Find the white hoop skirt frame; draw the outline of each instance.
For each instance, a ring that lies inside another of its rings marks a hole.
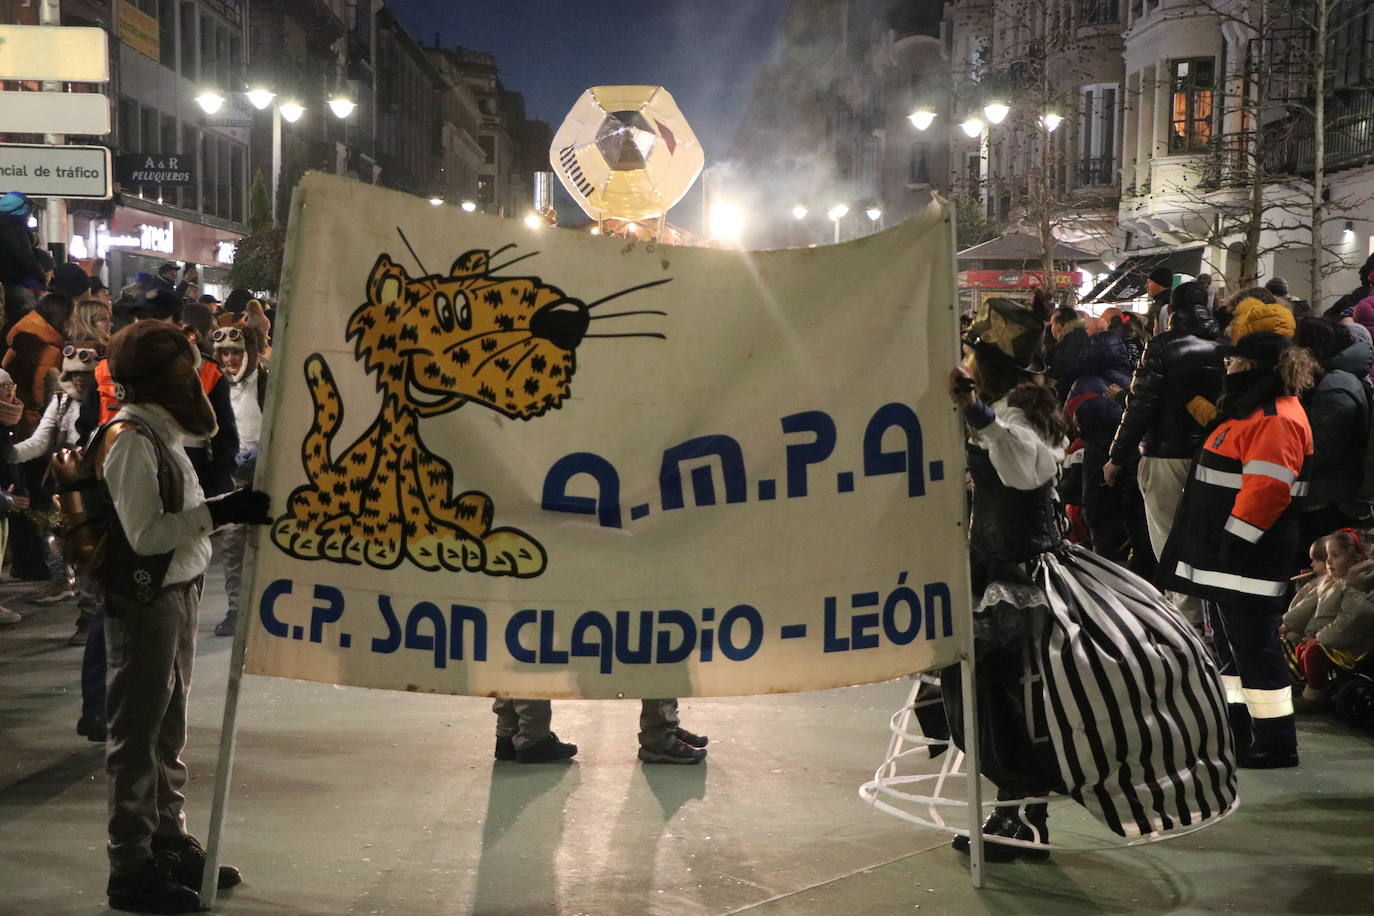
[[[1097,850],[1135,846],[1193,833],[1226,817],[1238,807],[1234,754],[1219,677],[1201,642],[1163,596],[1145,580],[1083,549],[1070,546],[1044,555],[1026,568],[1040,595],[1040,624],[1032,627],[1025,655],[1034,670],[1024,680],[1043,694],[1047,729],[1065,794],[982,802],[983,810],[1045,802],[1071,810],[1079,806],[1106,828],[1080,830],[1059,818],[1051,835],[1072,836],[1076,841],[1040,844],[985,835],[985,841],[1038,849]],[[912,720],[921,684],[940,684],[936,675],[916,675],[906,704],[891,716],[889,750],[872,778],[858,789],[860,796],[881,811],[927,827],[962,836],[969,835],[963,756],[948,738],[929,737]],[[949,747],[936,761],[928,758],[933,746]],[[949,808],[959,808],[958,827],[944,815]]]

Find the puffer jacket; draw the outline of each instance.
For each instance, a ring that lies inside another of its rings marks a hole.
[[[1119,336],[1105,330],[1090,336],[1085,329],[1079,326],[1073,328],[1061,338],[1055,351],[1050,374],[1055,378],[1056,390],[1061,400],[1067,400],[1071,387],[1082,377],[1100,377],[1125,388],[1130,382],[1131,366],[1125,344]]]
[[[1188,412],[1187,405],[1196,396],[1215,402],[1222,388],[1224,369],[1217,342],[1221,332],[1207,306],[1199,306],[1191,309],[1176,310],[1171,314],[1170,329],[1149,341],[1134,375],[1124,414],[1111,447],[1111,458],[1116,465],[1124,465],[1137,450],[1146,457],[1192,458],[1201,442],[1205,428]]]
[[[1361,337],[1355,337],[1352,344],[1323,363],[1323,374],[1316,385],[1301,397],[1311,425],[1314,445],[1309,492],[1302,505],[1306,511],[1357,498],[1362,479],[1364,452],[1368,434],[1369,415],[1364,380],[1374,363],[1374,346]]]
[[[1355,657],[1360,657],[1374,650],[1374,596],[1347,586],[1343,591],[1338,611],[1334,619],[1316,632],[1315,638],[1323,648],[1340,652]]]
[[[1344,586],[1328,574],[1322,574],[1311,578],[1299,588],[1282,620],[1283,624],[1291,633],[1295,640],[1313,637],[1324,627],[1336,619],[1345,590]]]

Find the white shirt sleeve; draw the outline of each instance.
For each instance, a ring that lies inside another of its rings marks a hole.
[[[50,449],[59,427],[61,419],[58,402],[64,399],[60,394],[50,399],[34,431],[27,439],[12,446],[15,463],[23,463],[43,455]]]
[[[1059,455],[1051,448],[1031,425],[1022,410],[1000,402],[994,406],[996,416],[995,421],[977,432],[988,448],[989,457],[1002,482],[1009,487],[1020,490],[1033,490],[1052,480],[1058,471]]]
[[[127,432],[112,442],[104,462],[103,471],[119,519],[132,548],[140,555],[149,556],[170,552],[211,532],[212,524],[208,506],[201,504],[188,511],[170,513],[163,511],[157,472],[158,460],[155,445],[143,434]]]

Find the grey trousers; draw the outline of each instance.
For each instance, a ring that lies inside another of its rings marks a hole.
[[[1192,458],[1161,458],[1141,457],[1138,473],[1138,479],[1145,505],[1146,519],[1152,548],[1158,560],[1161,556],[1174,522],[1181,496],[1193,463]],[[1194,597],[1171,592],[1168,596],[1181,614],[1198,633],[1205,635],[1207,631],[1206,617],[1202,601]]]
[[[496,737],[511,737],[517,749],[522,749],[543,740],[550,732],[552,709],[549,700],[509,698],[496,698],[492,708],[497,717]],[[662,750],[669,746],[679,724],[678,699],[643,699],[640,717],[639,743],[650,750]]]
[[[133,872],[151,853],[152,836],[177,836],[185,833],[184,794],[188,771],[180,758],[187,735],[187,703],[192,674],[200,585],[200,580],[167,588],[149,604],[136,604],[108,594],[105,634],[108,663],[106,708],[108,724],[106,767],[108,783],[109,839],[107,850],[113,873]]]

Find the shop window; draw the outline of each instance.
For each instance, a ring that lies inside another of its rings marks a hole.
[[[1205,152],[1212,137],[1212,124],[1215,84],[1215,65],[1212,57],[1172,61],[1171,120],[1169,142],[1169,153]]]

